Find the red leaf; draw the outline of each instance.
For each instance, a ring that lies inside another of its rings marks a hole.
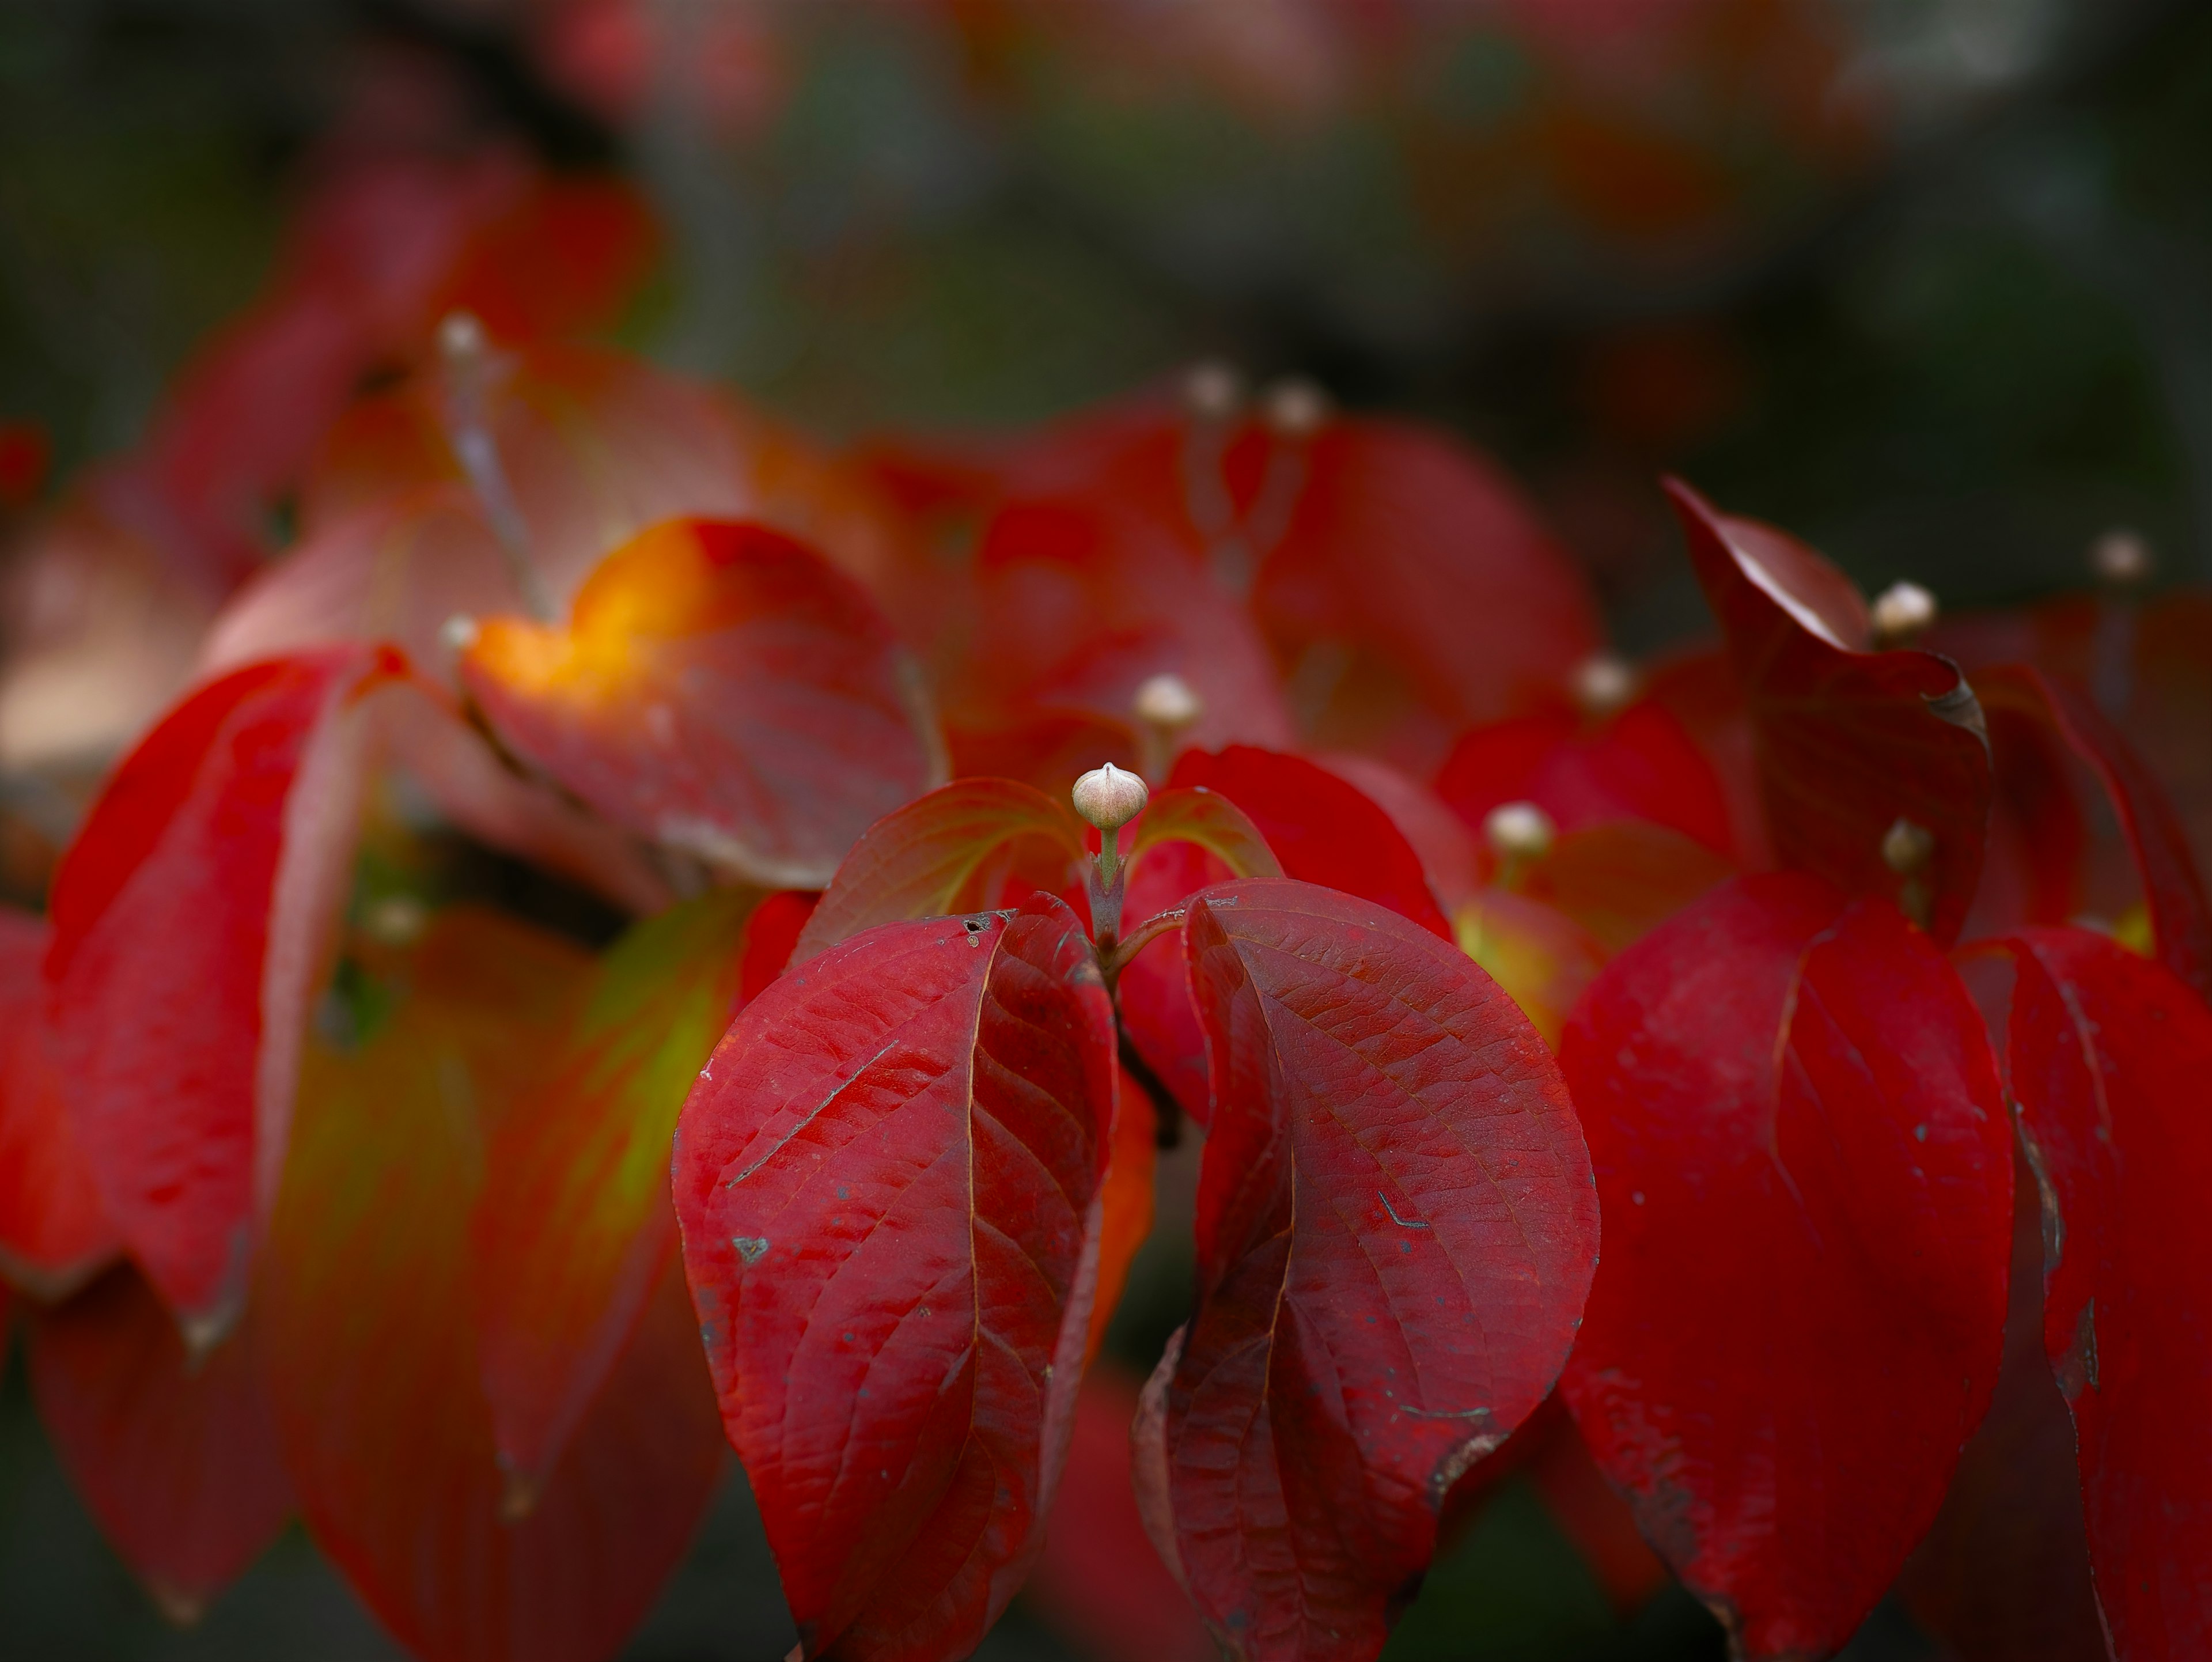
[[[1980,673],[1984,698],[1990,704],[2039,717],[2048,723],[2100,778],[2125,832],[2140,880],[2160,960],[2206,998],[2212,998],[2212,912],[2181,821],[2162,788],[2118,731],[2080,695],[2033,668],[2012,665]]]
[[[617,1650],[684,1552],[722,1466],[712,1398],[673,1259],[525,1517],[498,1465],[469,1294],[470,1214],[483,1178],[484,1154],[538,1111],[530,1091],[544,1056],[575,1024],[589,961],[567,943],[489,913],[442,912],[399,971],[398,1008],[355,1053],[311,1050],[300,1126],[256,1282],[256,1312],[270,1340],[270,1389],[286,1463],[316,1542],[404,1646],[433,1662],[596,1662]]]
[[[1087,936],[1064,904],[1039,896],[1018,912],[887,925],[831,948],[775,983],[736,1022],[686,1104],[679,1129],[674,1186],[686,1260],[729,1434],[748,1469],[806,1655],[927,1659],[966,1655],[1006,1606],[1033,1557],[1065,1451],[1093,1300],[1115,1086],[1111,1008]]]
[[[1587,1156],[1559,1072],[1525,1017],[1457,950],[1376,904],[1291,881],[1248,881],[1207,890],[1193,902],[1184,938],[1209,1048],[1215,1105],[1199,1183],[1199,1306],[1148,1385],[1138,1435],[1139,1491],[1156,1542],[1180,1570],[1218,1641],[1238,1658],[1370,1658],[1432,1550],[1439,1505],[1456,1478],[1540,1403],[1565,1357],[1596,1257],[1598,1212]]]
[[[2095,1586],[2115,1655],[2130,1659],[2197,1657],[2212,1647],[2212,1588],[2202,1569],[2212,1558],[2212,1427],[2203,1409],[2212,1385],[2212,1215],[2203,1199],[2212,1178],[2212,1124],[2204,1118],[2204,1080],[2212,1074],[2212,1010],[2172,972],[2086,930],[2039,928],[2005,941],[2017,971],[2006,1036],[2009,1080],[2045,1196],[2045,1344],[2073,1415]]]
[[[1706,846],[1648,820],[1617,820],[1565,833],[1542,857],[1531,861],[1514,879],[1515,892],[1545,903],[1585,928],[1609,955],[1624,948],[1735,873],[1731,864]]]
[[[1563,1388],[1593,1454],[1633,1506],[1646,1535],[1753,1658],[1822,1653],[1841,1646],[1884,1592],[1937,1509],[1964,1440],[1986,1409],[1999,1365],[2010,1230],[2011,1161],[2002,1094],[1978,1011],[1939,951],[1884,902],[1849,899],[1814,877],[1777,874],[1726,885],[1621,954],[1590,988],[1566,1031],[1562,1061],[1590,1141],[1607,1220],[1607,1251]]]
[[[195,692],[126,758],[103,792],[56,874],[52,898],[53,937],[46,964],[58,1058],[71,1083],[78,1140],[121,1237],[197,1345],[217,1336],[236,1313],[259,1218],[267,1215],[282,1172],[305,1026],[351,863],[364,691],[404,667],[376,648],[350,646],[276,660],[233,673]]]
[[[1151,1233],[1154,1218],[1158,1124],[1150,1097],[1125,1071],[1119,1076],[1108,1171],[1100,1188],[1102,1208],[1097,1277],[1085,1348],[1085,1367],[1097,1359],[1125,1287],[1133,1259]]]
[[[1606,949],[1569,916],[1543,901],[1506,890],[1484,890],[1455,915],[1455,939],[1462,950],[1490,976],[1528,1017],[1547,1044],[1556,1052],[1569,1012],[1607,959]]]
[[[1049,1529],[1023,1598],[1080,1653],[1101,1662],[1213,1662],[1218,1653],[1180,1586],[1164,1565],[1146,1534],[1129,1482],[1130,1426],[1138,1411],[1139,1382],[1110,1361],[1090,1370],[1078,1395],[1066,1469],[1055,1499]]]
[[[745,934],[760,897],[754,890],[718,890],[635,927],[601,960],[580,1018],[548,1060],[528,1113],[506,1116],[492,1135],[471,1222],[469,1265],[485,1395],[491,1409],[501,1461],[520,1505],[541,1486],[631,1335],[668,1262],[676,1236],[666,1180],[676,1117],[691,1083],[738,1009]]]
[[[1352,418],[1330,422],[1295,458],[1304,474],[1278,547],[1265,549],[1253,603],[1279,657],[1312,679],[1304,663],[1338,663],[1304,730],[1328,747],[1366,748],[1388,728],[1394,683],[1440,719],[1440,736],[1556,698],[1573,667],[1598,648],[1597,618],[1581,574],[1504,473],[1471,449],[1413,423]],[[1269,458],[1279,478],[1290,463]]]
[[[251,1318],[203,1355],[189,1355],[170,1314],[136,1270],[120,1266],[79,1296],[32,1319],[29,1349],[30,1381],[41,1420],[73,1484],[115,1549],[173,1621],[191,1622],[270,1543],[293,1507],[292,1493],[278,1456],[262,1377],[259,1324]]]
[[[46,1019],[46,995],[40,967],[51,940],[46,921],[0,908],[0,1273],[33,1295],[52,1301],[75,1290],[120,1248],[76,1138],[67,1081],[56,1061]]]
[[[1030,787],[1004,779],[960,779],[888,814],[869,829],[845,858],[799,939],[792,958],[801,964],[828,947],[882,923],[916,920],[998,904],[1007,887],[1041,888],[1054,892],[1070,885],[1073,865],[1083,857],[1085,829],[1063,796],[1049,797]]]
[[[1217,792],[1243,810],[1263,835],[1287,876],[1378,902],[1447,940],[1452,931],[1430,890],[1420,858],[1383,810],[1346,782],[1305,758],[1233,745],[1217,753],[1188,751],[1177,760],[1170,782],[1174,786],[1202,788]]]
[[[506,746],[615,821],[758,883],[792,887],[827,882],[843,854],[875,820],[942,778],[944,762],[915,669],[866,595],[806,546],[760,527],[686,520],[657,526],[609,556],[578,594],[568,627],[544,627],[513,617],[487,620],[462,662],[463,680]]]
[[[1516,800],[1534,801],[1563,832],[1624,819],[1639,819],[1673,828],[1724,856],[1734,852],[1728,805],[1718,776],[1682,726],[1662,704],[1646,700],[1596,724],[1566,711],[1531,715],[1463,734],[1437,776],[1437,793],[1478,831],[1491,809]]]
[[[1870,651],[1864,606],[1845,578],[1810,550],[1772,527],[1719,514],[1684,484],[1668,485],[1707,600],[1722,624],[1752,719],[1762,793],[1775,847],[1784,863],[1813,872],[1850,892],[1891,897],[1922,916],[1940,943],[1955,939],[1979,874],[1992,795],[1989,747],[1974,696],[1949,660],[1917,649]],[[1884,837],[1901,818],[1933,834],[1932,859],[1923,874],[1904,878],[1883,863]]]
[[[1481,886],[1484,855],[1469,828],[1433,788],[1389,764],[1358,754],[1334,753],[1314,758],[1320,764],[1355,787],[1387,813],[1420,858],[1431,892],[1448,913],[1454,911]]]

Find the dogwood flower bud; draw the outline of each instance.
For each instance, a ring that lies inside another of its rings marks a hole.
[[[456,656],[466,652],[475,642],[481,631],[476,618],[464,613],[448,615],[439,629],[439,643],[447,652]]]
[[[1263,416],[1269,428],[1280,437],[1297,439],[1309,438],[1326,423],[1332,407],[1325,390],[1310,380],[1292,376],[1273,383],[1263,395]]]
[[[1149,792],[1142,776],[1118,768],[1109,762],[1078,777],[1071,794],[1073,805],[1081,818],[1104,833],[1116,832],[1142,812],[1149,801]]]
[[[2090,560],[2093,573],[2099,581],[2115,587],[2134,587],[2149,580],[2156,563],[2148,542],[2137,533],[2126,528],[2114,528],[2100,536],[2092,548]]]
[[[486,335],[481,322],[472,313],[458,309],[447,314],[440,324],[438,337],[441,355],[452,365],[467,364],[481,358],[486,348]]]
[[[1638,688],[1635,670],[1623,659],[1609,654],[1601,654],[1583,661],[1571,673],[1571,688],[1577,704],[1586,715],[1598,720],[1613,715],[1632,700]]]
[[[1540,858],[1551,849],[1556,836],[1556,826],[1548,814],[1534,802],[1518,801],[1502,804],[1492,809],[1484,819],[1484,834],[1490,848],[1501,861],[1510,864]]]
[[[1195,691],[1179,676],[1170,673],[1152,675],[1138,686],[1133,699],[1132,710],[1139,721],[1147,726],[1177,733],[1192,726],[1202,713],[1203,706]]]
[[[1223,421],[1234,415],[1243,402],[1244,394],[1243,377],[1234,366],[1218,359],[1206,359],[1191,367],[1185,375],[1182,390],[1185,405],[1191,415],[1205,420]]]
[[[1933,625],[1939,612],[1936,597],[1927,588],[1905,580],[1893,584],[1875,599],[1869,612],[1875,644],[1884,648],[1909,644]]]

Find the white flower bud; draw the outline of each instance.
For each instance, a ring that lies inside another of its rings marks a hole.
[[[479,626],[474,618],[463,612],[449,615],[441,626],[439,632],[440,643],[448,652],[457,655],[465,652],[474,644],[480,633]]]
[[[1195,692],[1179,675],[1163,673],[1148,678],[1136,688],[1131,708],[1139,722],[1173,735],[1192,726],[1203,712],[1203,703]]]
[[[1939,612],[1936,598],[1928,589],[1911,581],[1897,581],[1878,596],[1869,609],[1869,620],[1875,645],[1887,648],[1908,644],[1933,625]]]
[[[1885,834],[1881,846],[1884,863],[1893,874],[1908,878],[1923,871],[1932,860],[1935,849],[1935,837],[1927,828],[1900,815]]]
[[[1076,811],[1086,821],[1104,833],[1116,832],[1143,811],[1149,799],[1149,791],[1141,776],[1107,764],[1080,776],[1073,787],[1072,800]]]
[[[1633,668],[1622,658],[1602,653],[1583,661],[1573,672],[1571,685],[1575,702],[1584,714],[1594,718],[1607,717],[1630,703],[1637,692],[1637,678]]]
[[[2131,587],[2145,582],[2153,575],[2155,563],[2148,542],[2136,533],[2124,528],[2114,528],[2099,538],[2092,548],[2090,563],[2094,575],[2100,581],[2118,587]]]
[[[472,314],[465,310],[456,310],[447,314],[440,324],[438,338],[441,353],[449,363],[470,362],[480,358],[486,349],[486,335],[480,320]]]
[[[1263,395],[1264,417],[1268,426],[1279,436],[1295,439],[1311,437],[1326,422],[1332,410],[1328,394],[1316,383],[1303,378],[1292,377],[1274,382]]]
[[[1206,359],[1191,367],[1185,375],[1182,390],[1185,405],[1191,414],[1204,420],[1224,421],[1235,414],[1243,399],[1243,379],[1233,366],[1218,359]]]
[[[1490,848],[1500,860],[1510,861],[1540,858],[1549,851],[1556,837],[1556,825],[1546,812],[1534,802],[1521,801],[1502,804],[1492,809],[1484,819],[1484,834]]]

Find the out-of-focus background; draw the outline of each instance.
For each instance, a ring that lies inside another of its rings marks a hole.
[[[12,533],[99,459],[144,445],[218,332],[281,317],[314,359],[316,258],[404,263],[435,214],[539,171],[629,181],[653,229],[605,209],[647,264],[611,338],[838,439],[890,429],[1011,427],[1217,357],[1255,377],[1310,376],[1340,404],[1429,417],[1486,445],[1528,487],[1592,574],[1621,646],[1637,651],[1698,631],[1703,614],[1654,484],[1677,470],[1728,508],[1788,525],[1873,588],[1909,576],[1957,608],[2079,585],[2091,543],[2119,526],[2141,533],[2170,578],[2212,580],[2212,8],[2187,0],[27,0],[0,5],[0,508]],[[25,1658],[388,1658],[398,1654],[295,1534],[189,1632],[171,1630],[97,1539],[28,1412],[18,1361],[0,1391],[0,1652]],[[1527,1482],[1510,1481],[1456,1534],[1389,1652],[1390,1659],[1719,1657],[1718,1628],[1677,1593],[1623,1612]],[[736,1482],[631,1656],[659,1661],[780,1655],[789,1634],[758,1527]],[[1131,1368],[1147,1367],[1187,1298],[1184,1263],[1166,1244],[1147,1249],[1113,1342]],[[1005,1661],[1085,1655],[1066,1615],[1019,1604],[983,1653]],[[218,424],[281,405],[289,355],[276,348],[215,408]],[[1856,1661],[1939,1653],[1887,1608],[1853,1647]],[[319,243],[336,192],[380,168],[386,192]]]

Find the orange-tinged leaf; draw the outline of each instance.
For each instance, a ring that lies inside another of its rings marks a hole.
[[[350,645],[246,666],[198,690],[136,749],[111,779],[57,873],[52,897],[53,935],[46,965],[58,1054],[71,1083],[78,1140],[122,1239],[198,1342],[216,1337],[238,1311],[253,1244],[282,1173],[303,1036],[350,866],[364,734],[363,692],[405,669],[388,651]]]
[[[888,815],[870,828],[843,861],[799,940],[792,961],[804,962],[828,947],[878,924],[944,916],[997,905],[1007,888],[1025,882],[1055,893],[1069,886],[1084,853],[1085,830],[1064,796],[1052,797],[1030,786],[1002,778],[963,778],[941,787]]]
[[[598,965],[583,1012],[531,1091],[528,1111],[508,1115],[493,1135],[471,1224],[470,1269],[485,1395],[491,1408],[501,1461],[514,1480],[518,1504],[536,1494],[620,1354],[668,1262],[676,1232],[667,1197],[668,1160],[677,1116],[692,1081],[738,1008],[746,930],[760,898],[755,890],[715,891],[633,928]]]
[[[441,914],[399,970],[394,1011],[355,1053],[313,1050],[298,1133],[256,1282],[257,1311],[270,1336],[270,1380],[276,1426],[302,1511],[318,1543],[401,1641],[430,1662],[594,1662],[616,1652],[683,1552],[721,1466],[713,1405],[679,1281],[671,1266],[525,1518],[510,1516],[482,1379],[468,1282],[469,1219],[490,1148],[539,1107],[532,1090],[545,1057],[575,1026],[591,965],[580,949],[495,915],[459,909]]]
[[[1588,930],[1608,955],[1623,948],[1735,873],[1733,865],[1712,849],[1667,826],[1643,820],[1617,820],[1564,833],[1541,858],[1531,861],[1513,882],[1516,892],[1545,902]]]
[[[52,1051],[40,967],[51,934],[46,921],[0,908],[0,1275],[35,1296],[52,1301],[73,1291],[120,1247],[77,1140],[67,1083]]]
[[[1557,1050],[1568,1014],[1583,990],[1603,966],[1607,954],[1601,944],[1567,915],[1541,901],[1509,891],[1492,889],[1480,892],[1454,915],[1455,931],[1461,949],[1491,976],[1528,1018],[1550,1049]]]
[[[1116,1085],[1111,1005],[1082,923],[1063,902],[1039,894],[1018,911],[884,925],[832,947],[775,983],[735,1022],[684,1106],[673,1181],[688,1270],[730,1437],[746,1464],[806,1656],[922,1661],[967,1654],[1006,1605],[1036,1553],[1066,1446],[1093,1306]]]
[[[292,1492],[280,1460],[263,1381],[260,1324],[250,1318],[204,1355],[190,1355],[169,1312],[134,1268],[120,1265],[68,1303],[36,1313],[30,1323],[29,1377],[41,1420],[73,1484],[115,1549],[172,1619],[189,1622],[251,1563],[276,1535],[292,1508]]]
[[[565,628],[509,618],[488,619],[462,661],[464,682],[506,746],[616,822],[765,886],[804,886],[827,882],[845,852],[874,821],[943,778],[942,747],[915,667],[865,594],[811,549],[764,527],[708,521],[671,521],[642,533],[606,558],[579,592]]]

